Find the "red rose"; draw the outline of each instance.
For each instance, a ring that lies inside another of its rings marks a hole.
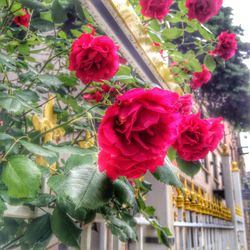
[[[103,96],[102,92],[98,91],[94,92],[96,93],[89,94],[91,93],[87,94],[89,93],[83,95],[83,99],[91,101],[93,100],[97,102],[97,103],[102,101],[103,97]]]
[[[177,136],[177,129],[182,116],[177,112],[176,108],[179,98],[178,94],[157,88],[147,90],[138,88],[127,92],[121,96],[117,97],[116,102],[108,108],[98,130],[98,140],[101,150],[98,161],[100,170],[102,171],[106,170],[107,175],[113,180],[122,175],[131,178],[136,178],[146,173],[147,170],[154,171],[156,167],[162,164],[168,148],[175,140]],[[122,167],[127,163],[127,167]]]
[[[218,37],[218,43],[216,47],[213,51],[210,52],[211,55],[216,55],[224,59],[225,61],[231,59],[229,58],[233,57],[237,49],[237,47],[236,34],[232,33],[222,32]]]
[[[220,117],[216,119],[212,118],[206,120],[208,121],[210,126],[209,131],[209,144],[208,142],[210,149],[208,150],[213,151],[217,148],[218,144],[219,141],[223,138],[224,134],[224,125],[220,123],[223,121],[222,117]]]
[[[185,94],[187,95],[180,96],[178,103],[179,105],[178,104],[178,109],[179,113],[183,115],[187,115],[191,113],[192,111],[192,102],[193,104],[192,95],[190,94]]]
[[[141,9],[142,15],[152,18],[160,20],[163,20],[168,13],[170,7],[173,2],[173,0],[140,0]]]
[[[193,74],[193,78],[190,84],[190,85],[192,89],[196,89],[200,87],[204,84],[209,83],[207,82],[211,79],[212,75],[209,70],[208,70],[204,64],[202,66],[202,72],[194,72]]]
[[[186,0],[186,6],[188,9],[188,15],[189,19],[196,19],[200,22],[203,23],[207,22],[207,21],[218,13],[222,5],[223,0]]]
[[[179,134],[173,146],[176,150],[180,158],[184,160],[190,161],[194,161],[205,158],[209,151],[215,150],[219,142],[223,138],[224,127],[221,123],[222,118],[208,119],[201,119],[199,114],[191,114],[193,115],[184,116],[181,123],[179,127]]]
[[[74,41],[72,45],[70,57],[70,62],[69,69],[76,72],[76,76],[80,79],[86,84],[92,81],[108,80],[113,77],[116,73],[119,67],[119,58],[117,52],[117,48],[113,41],[109,37],[105,36],[101,36],[95,37],[90,34],[82,34],[79,38]]]
[[[98,157],[99,169],[102,173],[102,171],[106,171],[107,175],[113,180],[120,176],[125,176],[130,179],[134,179],[138,178],[144,174],[145,174],[147,170],[154,172],[158,166],[162,166],[164,163],[164,159],[166,155],[166,151],[164,154],[160,155],[152,156],[151,159],[147,160],[139,160],[137,161],[128,157],[114,155],[104,152],[106,151],[101,151]]]
[[[27,28],[28,28],[30,19],[30,15],[26,9],[21,10],[25,13],[21,16],[15,16],[13,20],[14,23],[18,26],[23,26]]]

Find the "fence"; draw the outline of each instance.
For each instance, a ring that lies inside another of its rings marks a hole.
[[[196,250],[200,249],[205,250],[226,250],[228,249],[235,250],[234,226],[233,226],[231,213],[229,209],[219,201],[215,199],[210,199],[199,187],[196,191],[192,182],[192,192],[188,190],[186,181],[184,181],[184,191],[182,194],[181,190],[177,189],[177,194],[174,198],[175,209],[174,220],[175,246],[175,250]]]

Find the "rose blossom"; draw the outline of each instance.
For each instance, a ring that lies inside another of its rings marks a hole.
[[[72,45],[70,57],[70,62],[69,69],[76,72],[76,76],[82,80],[82,82],[86,84],[92,81],[108,80],[114,76],[118,70],[119,66],[119,59],[116,46],[112,40],[107,36],[101,36],[95,37],[90,34],[82,34],[79,38],[74,41]]]
[[[207,21],[218,13],[222,5],[223,0],[186,0],[186,6],[188,9],[188,16],[190,20],[195,19],[202,23],[208,22]]]
[[[177,134],[177,129],[181,119],[181,115],[176,108],[178,105],[179,97],[176,93],[156,88],[148,90],[139,88],[128,91],[121,96],[117,97],[116,102],[108,108],[98,130],[98,140],[101,150],[98,161],[100,171],[106,170],[107,175],[114,180],[120,176],[125,176],[129,178],[136,178],[146,173],[147,170],[154,171],[157,167],[163,163],[168,147],[176,140]]]
[[[23,26],[27,28],[28,28],[30,19],[30,15],[26,9],[22,9],[22,11],[25,13],[21,16],[15,16],[13,20],[14,23],[18,26]]]
[[[141,9],[142,15],[148,17],[160,20],[163,20],[168,13],[170,7],[173,2],[173,0],[140,0]]]
[[[187,94],[179,97],[178,106],[178,111],[183,115],[187,115],[191,113],[192,111],[192,102],[193,104],[192,96],[191,94]]]
[[[182,121],[179,127],[179,134],[173,146],[176,150],[180,158],[187,161],[194,161],[205,158],[209,151],[215,150],[223,136],[224,128],[223,124],[221,124],[222,119],[221,117],[217,118],[203,119],[200,118],[200,113],[194,114],[183,117]]]
[[[204,84],[208,83],[212,76],[212,75],[209,70],[208,70],[204,64],[202,66],[202,72],[194,72],[193,74],[193,78],[190,84],[190,85],[192,89],[196,89],[200,87]]]
[[[225,61],[231,59],[229,58],[233,57],[237,49],[237,47],[236,34],[232,33],[222,32],[218,37],[218,43],[216,47],[213,51],[210,52],[211,55],[216,55],[224,59]]]

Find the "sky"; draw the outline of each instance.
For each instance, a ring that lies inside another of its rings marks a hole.
[[[233,10],[234,17],[233,18],[233,23],[236,25],[241,25],[241,26],[244,30],[244,37],[241,37],[242,41],[245,42],[250,42],[250,16],[249,12],[250,8],[250,1],[248,0],[224,0],[223,2],[223,6],[226,7],[230,6]],[[250,59],[246,60],[245,59],[245,63],[250,69]]]

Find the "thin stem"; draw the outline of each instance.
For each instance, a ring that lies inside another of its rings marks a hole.
[[[91,83],[88,83],[74,98],[75,99],[77,99],[80,95],[84,93],[87,88],[88,88]]]
[[[68,51],[69,50],[64,50],[62,51],[61,51],[48,59],[40,70],[39,73],[41,73],[45,68],[49,62],[50,62],[55,58],[60,55]]]
[[[14,142],[9,148],[6,152],[5,154],[1,160],[2,161],[4,161],[9,153],[10,153],[13,148],[21,139],[28,138],[28,136],[23,136],[21,137],[14,141]]]
[[[56,98],[56,96],[55,96],[51,98],[50,98],[46,101],[41,104],[40,104],[33,109],[35,109],[41,107],[50,101]],[[32,109],[29,110],[22,114],[22,116],[24,116],[28,114],[30,112],[34,110]]]

